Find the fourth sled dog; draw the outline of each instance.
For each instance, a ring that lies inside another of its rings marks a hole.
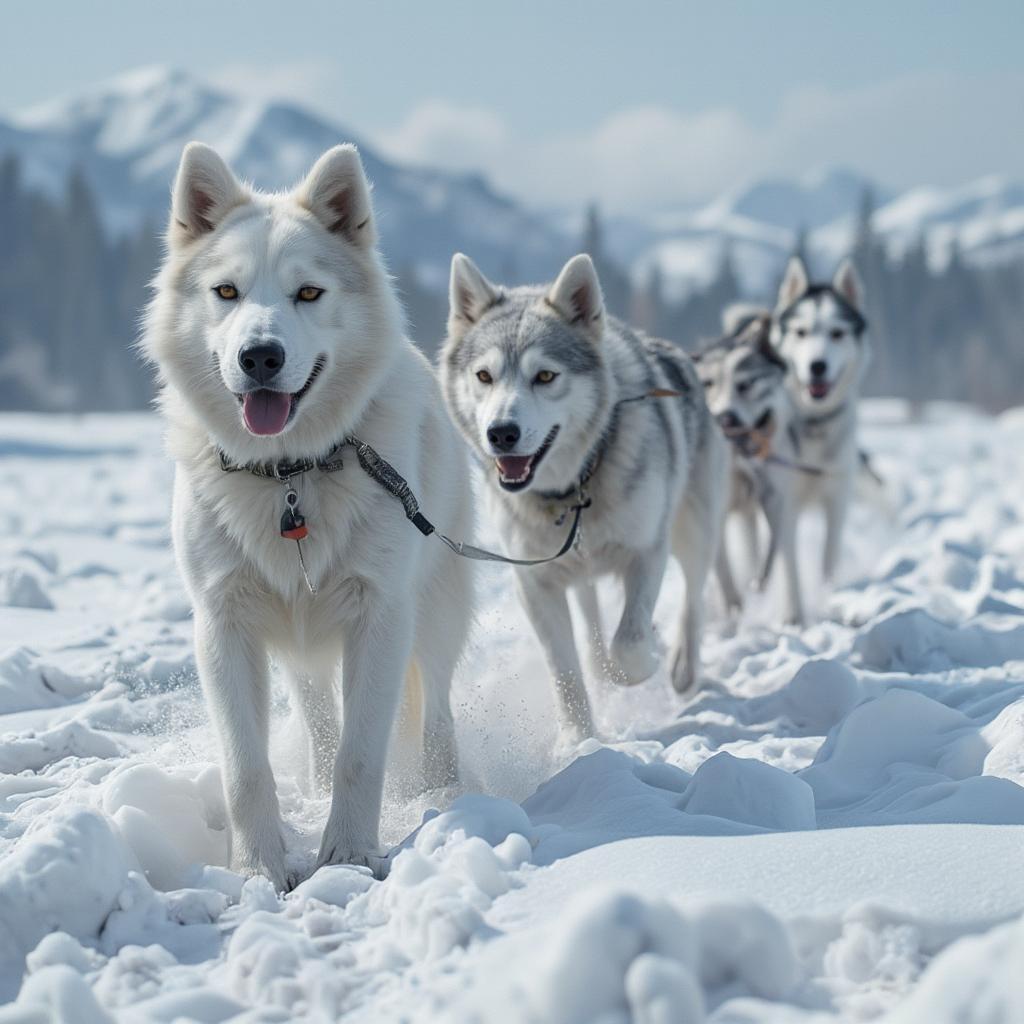
[[[672,660],[671,681],[679,693],[691,689],[698,675],[705,578],[716,553],[726,497],[728,457],[727,442],[710,416],[692,362],[676,345],[640,335],[606,313],[594,264],[586,254],[571,259],[551,287],[506,288],[490,283],[468,258],[458,253],[452,263],[448,333],[441,357],[442,385],[449,410],[485,469],[491,516],[508,554],[531,559],[552,554],[565,536],[566,510],[589,500],[582,517],[582,545],[555,562],[516,570],[518,591],[554,677],[562,715],[577,735],[592,735],[593,724],[572,629],[567,593],[574,590],[586,623],[592,655],[623,683],[639,683],[658,667],[652,617],[670,552],[680,559],[686,581],[686,602],[680,639]],[[607,656],[602,642],[594,579],[612,573],[624,586],[624,609]]]
[[[378,827],[389,738],[406,679],[417,692],[427,734],[424,784],[435,787],[453,781],[457,763],[448,687],[470,623],[472,599],[469,565],[409,526],[401,504],[360,468],[347,439],[365,441],[398,469],[442,528],[463,537],[471,531],[467,458],[445,412],[433,370],[405,337],[399,305],[378,254],[369,187],[356,149],[342,145],[325,153],[294,192],[266,196],[242,184],[213,150],[193,143],[185,149],[174,186],[166,256],[147,315],[142,346],[159,371],[170,450],[176,462],[172,530],[178,562],[194,607],[198,673],[220,741],[234,869],[266,875],[279,889],[295,880],[288,871],[275,785],[268,756],[270,655],[284,670],[306,723],[314,781],[333,792],[317,864],[359,863],[383,872],[387,862],[378,846]],[[335,686],[339,676],[344,715],[340,741]]]

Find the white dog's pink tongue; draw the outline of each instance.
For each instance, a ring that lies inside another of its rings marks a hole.
[[[266,389],[260,389],[246,394],[243,399],[243,415],[246,426],[255,435],[273,435],[279,433],[287,423],[291,408],[292,399],[290,394]]]
[[[522,480],[527,474],[533,459],[532,456],[503,456],[496,459],[497,465],[502,476],[507,480]]]

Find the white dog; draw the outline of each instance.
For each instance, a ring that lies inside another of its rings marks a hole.
[[[171,453],[176,461],[173,519],[174,548],[194,607],[198,672],[221,743],[234,869],[268,876],[279,888],[289,884],[276,790],[268,755],[269,656],[279,660],[306,720],[316,779],[334,789],[317,863],[359,863],[385,870],[378,833],[388,743],[405,681],[422,684],[426,786],[453,781],[457,764],[448,687],[471,619],[472,592],[468,565],[409,526],[401,503],[362,469],[346,439],[365,441],[396,467],[441,527],[463,537],[471,530],[468,471],[463,447],[448,421],[431,367],[404,336],[401,311],[379,256],[368,184],[356,149],[342,145],[327,152],[292,193],[266,196],[241,184],[215,152],[194,142],[185,149],[174,188],[166,257],[146,319],[143,347],[159,371]],[[335,690],[340,674],[343,713],[340,747]]]

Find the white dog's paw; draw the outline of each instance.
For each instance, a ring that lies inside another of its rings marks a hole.
[[[659,666],[659,660],[652,637],[643,637],[636,640],[625,641],[615,640],[612,645],[611,656],[613,666],[612,679],[621,685],[633,686],[651,678]]]
[[[375,879],[382,880],[388,876],[391,864],[390,852],[377,847],[370,849],[360,849],[344,843],[331,843],[325,835],[317,859],[316,868],[328,865],[353,865],[369,868]]]
[[[232,859],[232,870],[246,877],[261,875],[269,879],[277,892],[287,891],[294,887],[296,880],[290,876],[286,868],[284,842],[279,830],[276,835],[272,834],[265,836],[260,843],[244,843],[234,839],[235,850]]]

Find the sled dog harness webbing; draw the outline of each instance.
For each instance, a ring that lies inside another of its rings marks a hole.
[[[218,450],[220,466],[224,472],[244,471],[261,478],[278,481],[285,486],[284,507],[279,532],[283,538],[295,540],[300,568],[310,594],[315,595],[318,590],[308,574],[300,542],[308,537],[309,531],[298,507],[298,494],[291,484],[292,479],[314,469],[329,473],[341,471],[345,466],[340,451],[346,447],[354,448],[360,466],[368,476],[401,502],[407,519],[426,537],[434,535],[455,554],[465,558],[527,567],[548,563],[561,558],[580,543],[582,512],[592,504],[584,488],[597,465],[588,465],[578,483],[562,497],[576,497],[555,519],[554,526],[562,526],[571,511],[573,518],[569,531],[559,550],[554,555],[532,559],[518,559],[455,540],[443,534],[424,516],[408,483],[374,448],[352,435],[337,443],[325,457],[263,463],[234,464],[223,450]],[[680,392],[657,388],[641,395],[620,400],[619,404],[651,398],[682,397]]]

